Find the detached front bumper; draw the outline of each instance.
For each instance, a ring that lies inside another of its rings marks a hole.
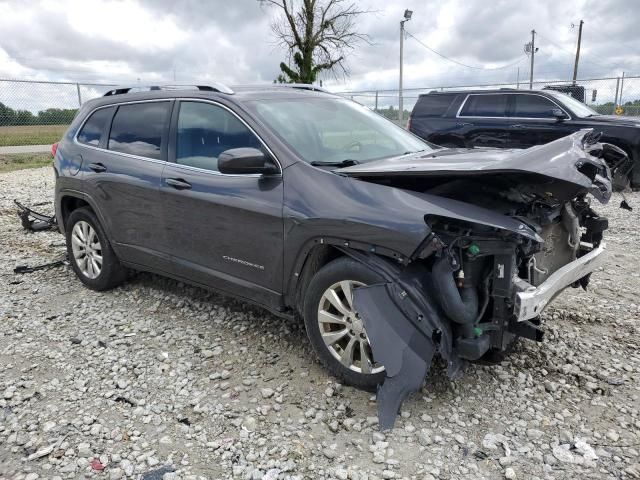
[[[514,300],[514,313],[518,321],[529,320],[541,314],[551,300],[559,293],[570,285],[604,265],[606,259],[605,250],[606,246],[603,242],[596,248],[556,271],[537,287],[532,286],[524,281],[519,281],[519,288],[523,283],[526,288],[516,293]]]

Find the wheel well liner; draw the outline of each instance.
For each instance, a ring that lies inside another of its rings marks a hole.
[[[312,247],[306,256],[301,271],[297,274],[297,280],[294,293],[292,297],[293,301],[293,305],[297,313],[301,315],[303,311],[305,294],[311,280],[320,269],[331,261],[344,255],[344,253],[334,246],[326,244],[319,244]]]
[[[61,198],[60,202],[61,210],[61,225],[64,227],[70,214],[75,210],[79,208],[88,207],[94,210],[89,203],[85,200],[81,198],[74,196],[70,195],[66,195]]]

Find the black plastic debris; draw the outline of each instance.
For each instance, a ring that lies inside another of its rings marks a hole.
[[[69,264],[68,263],[66,253],[64,258],[56,261],[35,266],[23,265],[16,266],[13,270],[15,274],[23,274],[32,273],[36,271],[42,270],[46,270]]]
[[[176,470],[173,466],[169,465],[164,466],[154,470],[149,471],[141,475],[141,480],[161,480],[166,473],[170,473]]]
[[[384,278],[386,282],[355,289],[353,293],[354,308],[362,316],[375,359],[385,366],[385,381],[378,387],[377,398],[379,427],[382,431],[392,429],[400,408],[406,398],[421,387],[436,353],[446,360],[448,376],[453,379],[459,376],[464,362],[452,350],[452,334],[450,325],[444,320],[431,298],[422,293],[433,290],[432,282],[421,269],[410,266],[401,268],[378,257],[348,251],[350,256],[366,265]]]
[[[366,319],[386,318],[395,320],[389,322],[367,321],[367,332],[376,358],[385,366],[386,378],[378,390],[377,399],[379,426],[382,431],[393,428],[396,417],[403,402],[409,395],[420,388],[426,376],[435,352],[435,345],[410,323],[392,300],[386,283],[358,289],[354,293],[354,305],[358,312]]]
[[[16,200],[13,201],[18,208],[18,215],[21,220],[21,224],[25,230],[36,232],[39,231],[48,230],[53,228],[57,228],[57,221],[55,216],[49,216],[35,211],[23,205]]]

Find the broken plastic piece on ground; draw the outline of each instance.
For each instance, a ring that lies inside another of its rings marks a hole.
[[[48,216],[35,211],[23,205],[15,199],[14,202],[18,208],[18,216],[20,217],[23,228],[30,231],[42,231],[57,227],[57,222],[55,216]]]
[[[69,264],[68,263],[66,253],[63,259],[48,263],[35,266],[21,265],[14,267],[14,274],[21,274],[32,273],[39,270],[45,270],[65,265]]]
[[[163,476],[167,473],[175,472],[175,468],[171,465],[166,465],[157,469],[149,471],[141,475],[141,480],[162,480]]]
[[[623,199],[620,205],[620,208],[630,211],[634,210],[633,209],[629,204],[624,194],[621,194]]]

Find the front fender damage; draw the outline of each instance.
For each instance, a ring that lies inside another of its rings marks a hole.
[[[365,264],[384,278],[386,282],[356,289],[353,293],[354,307],[363,319],[374,357],[385,366],[386,378],[378,390],[377,399],[379,426],[381,430],[391,429],[394,425],[396,416],[403,401],[412,393],[420,388],[436,353],[446,360],[449,378],[458,378],[464,362],[453,352],[453,334],[450,323],[446,321],[433,300],[425,296],[422,292],[429,291],[432,281],[428,272],[413,264],[403,268],[378,257],[354,252],[347,252],[355,259]]]

